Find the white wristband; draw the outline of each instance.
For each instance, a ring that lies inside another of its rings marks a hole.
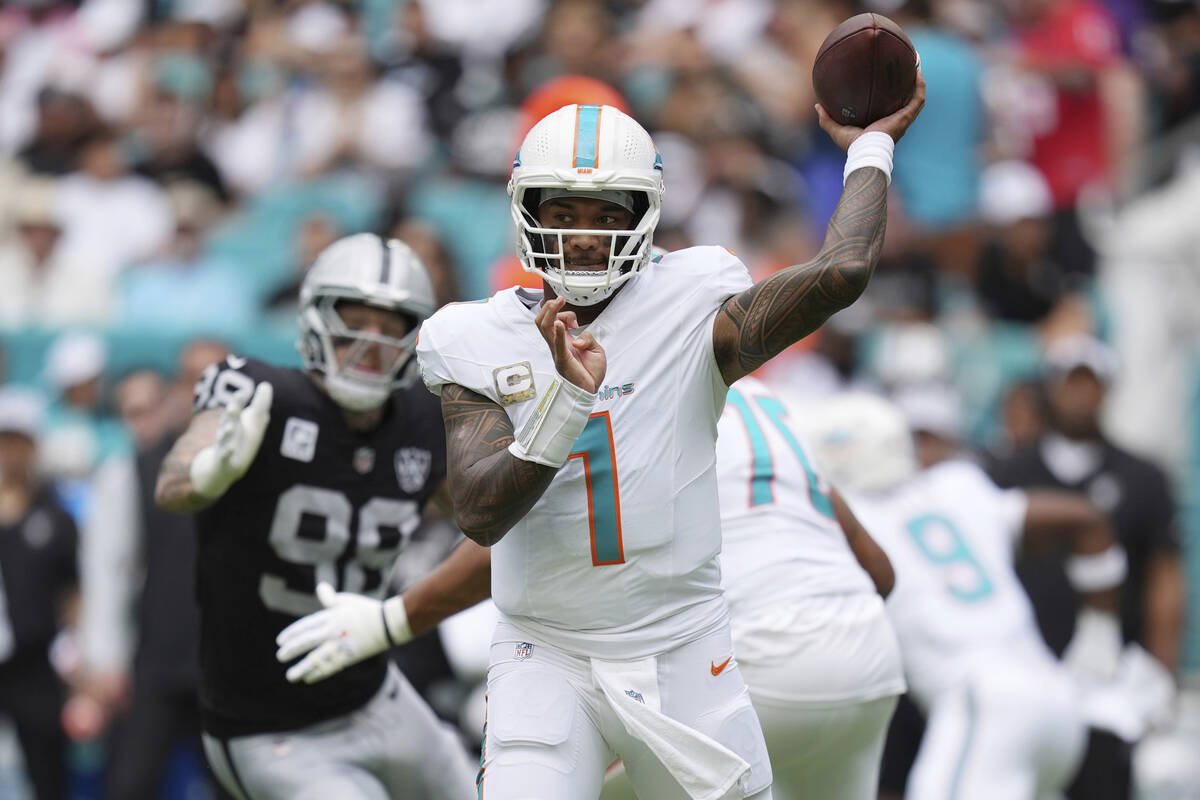
[[[844,171],[844,181],[855,170],[866,167],[874,167],[883,171],[890,186],[895,143],[890,134],[880,131],[868,131],[858,136],[849,146]]]
[[[384,601],[381,605],[381,610],[384,632],[390,646],[399,646],[412,640],[413,633],[407,617],[405,606],[401,596],[395,596]]]
[[[1126,577],[1128,566],[1126,553],[1122,547],[1114,544],[1102,552],[1088,555],[1072,555],[1065,560],[1065,572],[1072,587],[1079,592],[1097,592],[1119,587]]]
[[[541,399],[533,414],[508,449],[516,458],[558,468],[565,464],[571,450],[586,424],[595,401],[595,394],[557,376]]]

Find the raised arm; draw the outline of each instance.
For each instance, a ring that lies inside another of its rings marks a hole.
[[[455,384],[446,384],[441,389],[442,411],[447,437],[448,483],[458,526],[468,538],[482,546],[489,546],[500,540],[534,505],[551,482],[557,468],[517,458],[508,450],[515,437],[511,421],[502,407],[485,397]]]
[[[201,450],[215,443],[222,411],[218,409],[207,409],[194,415],[186,431],[178,438],[161,465],[155,488],[155,503],[165,510],[178,513],[192,512],[205,508],[216,500],[199,495],[191,484],[190,469],[192,461]]]
[[[889,175],[880,168],[865,166],[848,173],[842,196],[828,226],[822,248],[811,261],[781,270],[728,299],[715,317],[713,335],[714,353],[727,385],[754,371],[780,352],[819,328],[832,314],[852,304],[865,289],[873,273],[884,239]],[[925,101],[925,82],[919,71],[913,98],[903,109],[864,128],[838,125],[818,106],[821,125],[840,147],[847,148],[863,133],[877,131],[887,134],[898,141],[919,113]]]
[[[187,430],[179,437],[161,466],[156,484],[155,501],[164,510],[180,513],[197,511],[213,503],[248,470],[257,453],[269,422],[273,391],[271,384],[265,381],[257,384],[251,397],[238,395],[224,408],[205,409],[195,414]]]

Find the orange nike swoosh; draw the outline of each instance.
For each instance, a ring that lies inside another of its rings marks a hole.
[[[732,656],[726,658],[719,666],[714,662],[711,663],[711,671],[713,676],[717,676],[721,674],[732,659]]]

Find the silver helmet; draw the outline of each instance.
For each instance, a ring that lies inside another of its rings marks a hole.
[[[305,368],[323,374],[326,391],[337,404],[350,411],[362,411],[380,407],[395,389],[412,384],[418,375],[414,349],[420,323],[435,311],[434,292],[426,268],[414,251],[405,243],[365,232],[341,238],[323,250],[307,273],[300,289],[299,321],[302,339],[297,343]],[[410,320],[408,333],[401,338],[349,328],[339,313],[338,303],[347,301],[395,312]],[[363,369],[360,362],[371,347],[378,347],[383,358],[379,371]],[[348,344],[350,348],[339,361],[335,347]]]

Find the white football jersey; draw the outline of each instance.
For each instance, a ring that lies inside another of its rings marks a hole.
[[[975,665],[986,664],[996,651],[1031,659],[1054,659],[1038,631],[1030,602],[1013,569],[1013,553],[1023,528],[1027,500],[1023,491],[999,489],[977,466],[959,461],[935,465],[888,493],[847,496],[854,513],[890,557],[896,574],[896,585],[886,604],[901,644],[907,679],[918,701],[927,706],[939,692],[956,686]]]
[[[737,381],[730,389],[718,429],[717,466],[724,545],[721,557],[722,579],[733,614],[784,600],[819,596],[876,592],[868,574],[859,566],[834,515],[827,486],[797,434],[783,404],[762,382],[749,377]]]
[[[716,426],[727,394],[712,349],[712,325],[717,310],[727,297],[752,285],[744,264],[722,247],[699,247],[667,254],[621,290],[588,329],[606,350],[607,372],[590,419],[571,456],[531,511],[492,548],[492,593],[499,610],[533,637],[583,655],[602,658],[636,658],[665,651],[727,621],[717,561],[721,538],[715,463]],[[446,306],[424,323],[417,347],[424,380],[433,392],[452,382],[488,397],[505,409],[519,432],[556,375],[551,352],[534,323],[540,293],[514,289],[499,292],[487,301]]]

